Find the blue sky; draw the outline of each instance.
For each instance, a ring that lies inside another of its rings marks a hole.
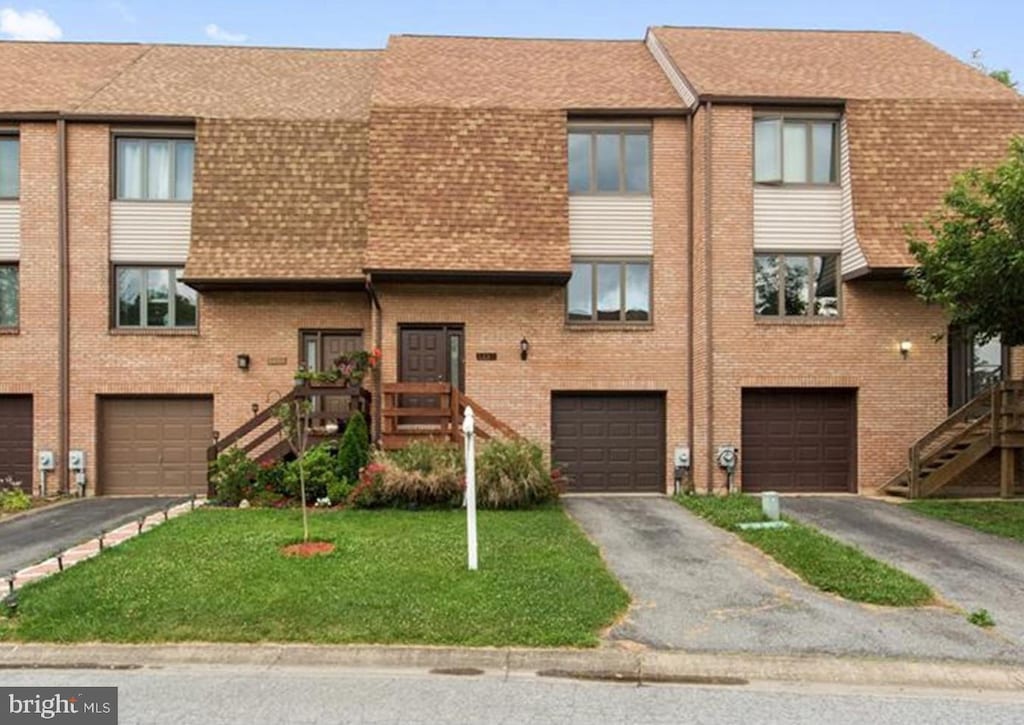
[[[857,29],[888,29],[913,31],[960,58],[968,58],[973,49],[982,49],[984,62],[991,68],[1009,68],[1017,79],[1024,79],[1024,43],[1020,42],[1024,19],[1024,3],[1017,0],[934,1],[866,0],[835,2],[805,0],[766,2],[718,0],[636,0],[610,3],[551,0],[514,0],[421,2],[385,0],[371,2],[292,0],[278,2],[189,0],[35,0],[8,2],[0,0],[0,37],[29,37],[71,40],[144,41],[193,43],[216,42],[287,46],[364,48],[383,46],[389,33],[420,33],[554,37],[640,38],[648,24]]]

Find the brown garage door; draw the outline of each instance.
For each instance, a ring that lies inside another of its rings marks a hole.
[[[212,442],[212,400],[208,398],[168,398],[103,398],[100,404],[99,491],[105,495],[148,495],[205,493],[207,489],[207,472],[206,449]]]
[[[552,393],[552,461],[564,468],[570,479],[569,492],[664,492],[665,428],[664,397],[660,394],[598,394]]]
[[[856,414],[855,391],[847,389],[745,389],[742,395],[742,438],[740,455],[744,490],[753,492],[770,490],[784,492],[855,492],[854,464],[856,453]]]
[[[0,396],[0,477],[9,476],[20,482],[26,492],[31,491],[33,471],[33,409],[31,396]]]

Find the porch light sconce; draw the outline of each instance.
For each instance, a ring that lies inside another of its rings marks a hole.
[[[905,360],[908,356],[912,348],[912,344],[910,340],[902,340],[899,345],[899,350],[901,355]]]
[[[258,414],[259,410],[259,404],[255,402],[254,401],[251,405],[251,410],[254,417]]]
[[[530,347],[529,341],[524,337],[521,340],[519,344],[520,350],[520,356],[522,361],[527,361]]]
[[[237,367],[241,370],[248,370],[250,367],[251,359],[249,355],[244,353],[236,355],[236,359]]]

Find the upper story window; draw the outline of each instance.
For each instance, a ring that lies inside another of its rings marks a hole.
[[[754,183],[783,184],[808,184],[825,185],[838,183],[838,121],[833,118],[806,118],[777,115],[757,116],[754,121]]]
[[[754,258],[754,303],[755,315],[763,317],[836,317],[840,315],[839,300],[839,256],[835,254],[815,254],[788,253],[784,254],[756,254]]]
[[[20,145],[18,135],[0,135],[0,199],[19,199],[20,187]]]
[[[599,128],[570,128],[568,139],[569,190],[571,194],[649,194],[651,185],[651,148],[649,128],[619,129]]]
[[[608,260],[574,259],[572,263],[572,274],[567,289],[567,318],[569,322],[607,322],[646,323],[651,321],[651,261],[645,257],[634,259]]]
[[[119,328],[195,328],[197,321],[197,296],[196,291],[180,282],[183,271],[182,267],[128,266],[119,266],[115,269],[116,285],[116,306],[114,312],[114,324]]]
[[[11,263],[0,263],[0,328],[17,328],[19,323],[19,292],[18,265]]]
[[[151,138],[117,137],[116,142],[116,199],[121,200],[160,200],[191,201],[192,195],[194,156],[194,140],[185,138]]]

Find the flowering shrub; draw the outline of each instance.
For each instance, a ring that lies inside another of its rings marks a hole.
[[[232,447],[222,453],[210,464],[209,473],[209,480],[213,485],[217,501],[224,505],[236,506],[241,500],[251,498],[255,489],[254,485],[258,472],[258,463],[249,459],[245,452],[236,447]]]

